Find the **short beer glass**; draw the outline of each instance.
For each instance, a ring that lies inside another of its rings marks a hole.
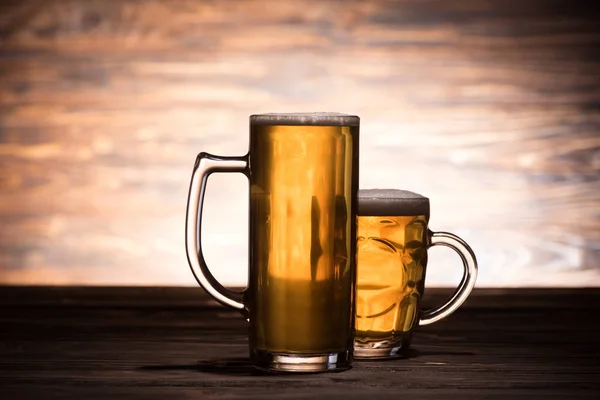
[[[477,263],[474,253],[464,241],[451,233],[430,231],[428,227],[430,208],[429,198],[407,191],[372,189],[359,191],[358,208],[357,269],[356,331],[354,357],[368,359],[402,357],[410,346],[413,330],[417,325],[427,325],[445,318],[456,310],[466,299],[474,286],[477,274]],[[445,304],[434,310],[420,311],[420,304],[424,291],[428,248],[438,245],[447,246],[456,251],[462,259],[464,270],[463,278],[451,299]]]

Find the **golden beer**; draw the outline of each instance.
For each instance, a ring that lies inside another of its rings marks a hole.
[[[356,342],[361,343],[368,343],[372,341],[386,341],[393,343],[408,339],[418,317],[419,306],[423,291],[427,254],[427,223],[425,216],[358,216],[358,241],[357,260],[358,266],[357,291]]]
[[[293,126],[253,125],[251,129],[250,160],[252,168],[251,185],[250,239],[252,251],[251,258],[250,281],[255,283],[248,290],[250,333],[250,341],[256,349],[284,353],[332,353],[344,351],[351,342],[353,320],[352,309],[355,280],[352,221],[349,217],[352,204],[353,135],[358,128],[347,126]]]

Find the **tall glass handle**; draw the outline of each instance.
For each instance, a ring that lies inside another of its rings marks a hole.
[[[478,271],[477,261],[475,255],[466,242],[457,236],[446,232],[434,232],[429,231],[430,239],[430,243],[429,247],[440,245],[449,247],[458,253],[462,260],[464,268],[464,272],[460,283],[450,300],[436,309],[424,311],[419,322],[419,326],[428,325],[443,319],[451,314],[459,308],[467,298],[475,285]]]
[[[208,175],[214,172],[239,172],[249,176],[249,165],[247,156],[239,157],[222,157],[202,152],[197,157],[194,167],[189,190],[186,215],[186,251],[189,264],[198,283],[216,300],[220,303],[238,310],[247,317],[247,310],[243,301],[243,294],[229,290],[220,284],[211,273],[205,261],[202,250],[201,240],[202,236],[201,232],[202,210]]]

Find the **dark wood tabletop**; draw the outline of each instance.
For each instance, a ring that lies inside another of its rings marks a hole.
[[[597,398],[600,394],[600,289],[476,290],[462,308],[444,321],[417,330],[409,358],[387,361],[355,361],[352,369],[344,372],[303,375],[268,375],[257,372],[249,365],[245,322],[240,315],[213,302],[198,288],[52,287],[0,287],[0,399],[86,398],[97,399],[118,398],[205,399],[323,398],[330,395],[342,399],[421,397],[484,398],[492,397]],[[429,289],[424,302],[430,304],[444,300],[449,291]]]

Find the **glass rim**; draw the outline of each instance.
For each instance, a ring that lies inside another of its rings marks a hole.
[[[271,126],[282,125],[305,126],[359,126],[360,122],[360,118],[355,115],[346,114],[334,112],[300,112],[296,113],[276,113],[254,114],[250,116],[250,126]]]
[[[417,193],[406,190],[394,189],[362,189],[358,191],[357,202],[358,207],[357,216],[385,216],[389,217],[396,216],[418,216],[423,215],[428,219],[430,215],[430,199]]]

